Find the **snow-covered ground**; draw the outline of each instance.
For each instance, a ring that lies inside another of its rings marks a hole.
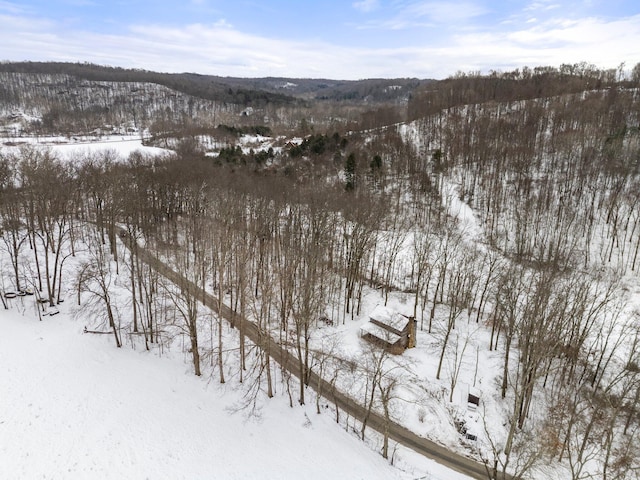
[[[312,400],[307,407],[290,408],[284,394],[271,400],[262,398],[258,418],[243,411],[233,413],[243,401],[244,389],[232,380],[222,387],[211,376],[193,377],[187,354],[178,348],[161,354],[131,348],[131,342],[117,350],[110,335],[83,335],[83,326],[96,324],[91,318],[78,318],[76,310],[68,302],[60,307],[61,313],[38,322],[32,296],[10,300],[10,310],[0,310],[0,478],[169,478],[260,478],[267,472],[270,478],[295,478],[302,472],[309,478],[392,478],[467,479],[403,447],[391,446],[396,467],[392,467],[377,452],[382,440],[371,429],[366,443],[361,442],[354,432],[345,432],[345,424],[336,424],[332,412],[317,416]],[[143,146],[139,136],[111,136],[100,140],[53,138],[20,138],[27,143],[49,149],[65,160],[97,151],[114,150],[122,159],[136,150],[157,155],[168,151]],[[421,425],[430,431],[439,430],[442,420],[428,419]],[[360,343],[354,321],[346,343]],[[0,145],[0,151],[8,152],[19,149],[19,145]],[[404,418],[403,412],[396,411],[394,417]]]
[[[449,215],[456,220],[461,231],[467,241],[480,245],[480,241],[482,238],[482,230],[474,212],[468,204],[460,199],[458,187],[443,176],[441,180],[443,184],[442,187],[442,203]]]
[[[290,408],[281,399],[267,403],[259,419],[231,412],[240,399],[233,386],[224,387],[190,375],[188,365],[170,356],[161,357],[128,348],[116,349],[107,337],[82,334],[82,324],[63,313],[39,322],[28,307],[23,316],[15,309],[0,313],[0,386],[0,479],[73,479],[100,478],[127,479],[266,478],[342,478],[385,479],[409,477],[390,466],[377,454],[336,426],[330,415],[315,415],[312,409]]]
[[[63,137],[20,137],[12,139],[8,142],[0,143],[0,153],[7,153],[19,151],[20,146],[26,144],[48,149],[59,155],[61,159],[66,159],[68,160],[97,151],[111,150],[117,153],[121,158],[125,158],[134,151],[139,151],[146,154],[157,155],[167,154],[170,151],[160,148],[147,146],[143,145],[140,135],[130,135],[126,136],[118,135],[113,136],[78,138],[76,140]]]
[[[410,479],[459,480],[467,478],[403,448],[396,450],[398,468],[390,466],[379,454],[335,422],[332,413],[317,415],[311,401],[309,407],[290,407],[283,395],[262,402],[259,415],[250,417],[244,410],[236,411],[242,402],[243,389],[233,380],[223,386],[211,379],[195,377],[182,352],[164,351],[162,356],[126,345],[116,349],[111,336],[83,334],[86,319],[69,314],[72,307],[68,302],[60,306],[61,313],[38,321],[32,297],[11,299],[11,310],[0,310],[0,458],[0,479],[177,479],[218,478],[222,479],[295,478]]]

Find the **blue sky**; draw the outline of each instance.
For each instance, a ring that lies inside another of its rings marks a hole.
[[[523,66],[552,65],[585,61],[601,68],[616,68],[624,61],[628,70],[640,61],[640,2],[636,0],[508,0],[504,1],[468,0],[457,2],[409,0],[349,0],[345,1],[267,0],[125,0],[0,0],[0,60],[76,61],[168,72],[194,72],[206,74],[253,77],[270,76],[354,79],[378,77],[444,78],[459,71],[509,70]]]

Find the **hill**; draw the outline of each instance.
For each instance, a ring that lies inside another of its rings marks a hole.
[[[9,120],[22,112],[40,123],[31,125],[30,132],[46,133],[81,134],[110,125],[131,125],[137,129],[151,128],[153,123],[161,123],[164,130],[187,130],[193,126],[211,128],[224,124],[235,126],[267,125],[273,129],[289,131],[300,128],[301,122],[321,128],[336,122],[344,126],[380,109],[400,118],[414,90],[430,82],[414,79],[370,79],[358,81],[315,79],[259,78],[254,79],[210,76],[191,73],[171,74],[85,64],[45,62],[2,62],[0,66],[0,114]]]
[[[171,121],[172,110],[145,106],[138,142],[174,150],[161,158],[134,151],[126,157],[102,150],[62,157],[25,132],[10,138],[0,159],[0,210],[6,262],[11,268],[3,270],[5,290],[15,298],[26,283],[56,308],[64,279],[71,279],[90,328],[107,332],[116,345],[154,351],[178,349],[194,374],[227,385],[230,376],[254,387],[247,398],[268,402],[275,390],[292,405],[314,402],[313,379],[320,375],[330,404],[332,388],[345,393],[376,417],[381,435],[373,434],[367,413],[355,421],[335,404],[327,410],[364,439],[378,438],[383,456],[395,462],[393,446],[381,425],[398,424],[488,466],[494,477],[577,479],[587,477],[637,478],[639,389],[638,324],[640,249],[640,156],[639,81],[581,65],[480,75],[466,74],[417,88],[406,105],[388,103],[377,107],[314,100],[303,106],[234,110],[229,124],[212,126],[204,103],[185,97],[175,104],[195,111]],[[415,322],[415,331],[387,334],[367,324],[378,303]],[[234,330],[229,338],[221,320],[195,300],[207,292],[224,303]],[[145,261],[149,251],[177,271],[177,286],[165,281]],[[173,91],[149,82],[141,100],[154,96],[170,103]],[[66,264],[81,250],[92,259],[73,271]],[[416,344],[406,350],[395,344],[406,334]],[[83,102],[94,98],[80,91],[97,85],[89,81],[76,92]],[[235,317],[253,322],[250,339]],[[60,99],[73,110],[75,96],[63,91]],[[293,364],[295,375],[282,374],[281,363]],[[132,85],[110,84],[108,88],[125,90]],[[255,124],[258,116],[270,125]]]
[[[68,316],[69,309],[61,306],[62,313],[39,322],[30,302],[24,302],[22,315],[16,310],[0,312],[0,383],[4,386],[0,402],[0,474],[2,478],[131,479],[257,478],[268,472],[273,476],[284,479],[298,478],[301,472],[309,479],[341,478],[408,479],[413,477],[389,466],[376,454],[334,424],[330,416],[317,416],[312,409],[297,409],[294,415],[283,402],[260,405],[253,415],[241,408],[243,392],[236,387],[223,387],[186,375],[181,353],[168,351],[160,357],[142,351],[113,349],[103,336],[83,334],[83,321]]]

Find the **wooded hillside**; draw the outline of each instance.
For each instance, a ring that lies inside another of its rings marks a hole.
[[[451,415],[451,428],[457,424],[449,407],[460,378],[475,379],[479,361],[495,364],[494,377],[485,378],[481,430],[474,444],[461,439],[459,447],[487,464],[490,477],[538,478],[550,464],[564,478],[634,479],[640,474],[640,321],[640,68],[627,75],[580,65],[491,74],[466,74],[419,86],[405,106],[392,101],[372,108],[364,103],[346,107],[318,100],[305,105],[280,96],[255,94],[261,121],[238,106],[251,105],[176,93],[149,73],[104,69],[120,79],[79,79],[93,72],[91,66],[51,73],[1,73],[0,100],[24,111],[41,101],[40,129],[72,132],[135,119],[140,129],[149,127],[152,141],[174,137],[175,154],[162,160],[135,153],[123,160],[106,151],[63,162],[53,154],[28,145],[0,153],[0,212],[3,246],[12,266],[4,281],[20,291],[27,276],[51,307],[58,302],[61,285],[69,279],[63,263],[80,243],[87,246],[92,261],[74,279],[78,292],[92,297],[120,348],[123,332],[140,334],[147,349],[164,340],[156,333],[177,322],[189,339],[189,359],[199,376],[206,358],[221,383],[230,368],[257,385],[252,394],[274,396],[273,364],[267,344],[251,345],[240,331],[237,348],[239,364],[227,364],[220,323],[207,348],[202,347],[198,294],[209,289],[237,315],[251,319],[262,334],[288,346],[301,380],[285,384],[289,402],[306,403],[311,372],[324,376],[335,386],[350,385],[367,409],[383,413],[388,421],[408,403],[418,405],[425,397],[407,399],[411,366],[375,349],[356,366],[320,340],[323,333],[357,319],[367,294],[377,294],[384,305],[394,296],[409,306],[434,367],[418,381],[437,411]],[[131,320],[114,321],[108,293],[114,261],[128,277]],[[166,260],[190,282],[171,288],[138,256],[138,243]],[[241,145],[242,136],[269,137],[269,149]],[[290,134],[275,140],[270,135],[277,129]],[[121,243],[126,241],[130,250],[122,258]],[[26,263],[38,267],[26,275]]]

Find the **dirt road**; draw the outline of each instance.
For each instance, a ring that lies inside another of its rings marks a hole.
[[[368,426],[381,433],[388,427],[390,439],[415,451],[447,467],[476,479],[485,480],[491,478],[485,465],[474,460],[453,452],[434,442],[419,436],[408,429],[392,421],[388,426],[383,416],[375,412],[370,412],[368,420]],[[344,412],[361,421],[365,418],[367,412],[363,406],[322,379],[316,373],[310,372],[309,385]],[[223,304],[219,312],[217,298],[207,293],[199,293],[198,297],[202,299],[207,307],[215,311],[228,321],[234,323],[237,328],[242,321],[243,331],[249,339],[257,345],[263,344],[265,340],[254,323],[243,318],[232,312],[230,308]],[[202,291],[146,250],[139,248],[138,252],[142,260],[168,279],[178,285],[188,285],[192,291]],[[271,357],[294,376],[299,377],[296,358],[287,349],[271,338],[268,340]],[[121,231],[120,235],[123,240],[127,238],[127,231]],[[504,480],[512,480],[509,476]]]

